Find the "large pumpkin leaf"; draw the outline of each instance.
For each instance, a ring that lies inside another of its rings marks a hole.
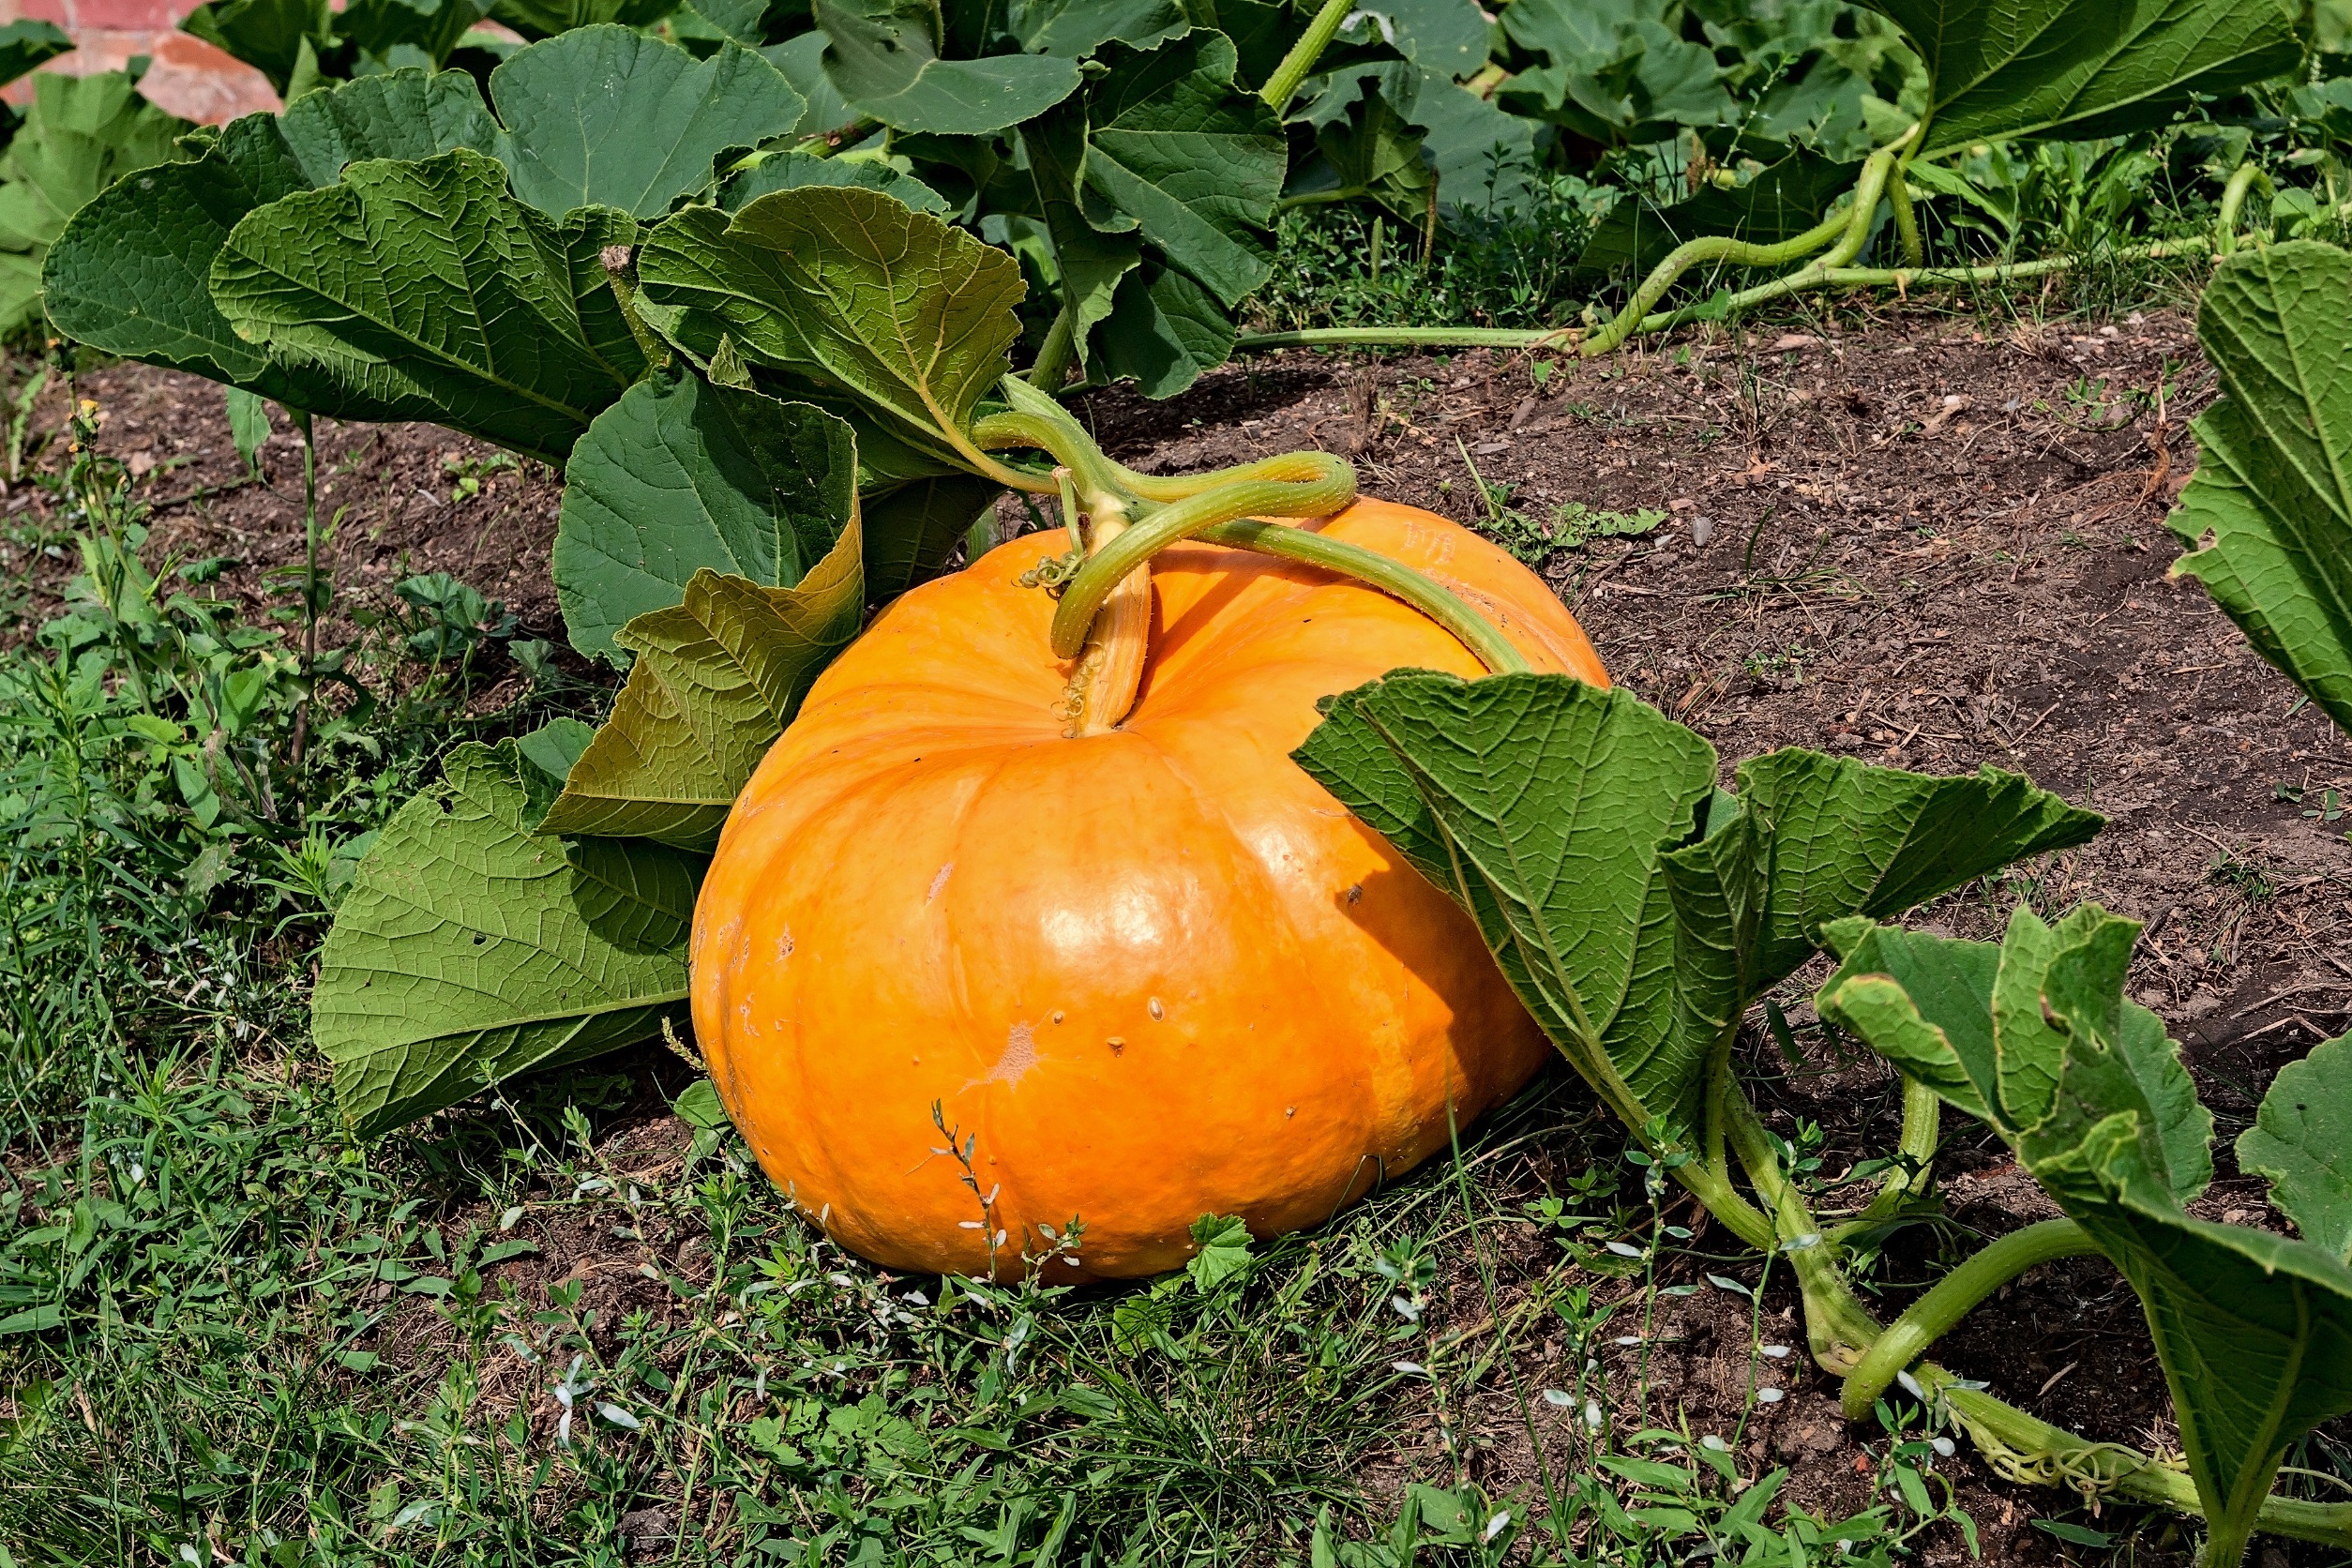
[[[1133,379],[1145,396],[1156,399],[1172,397],[1192,385],[1201,374],[1228,361],[1236,337],[1230,313],[1188,276],[1149,260],[1120,280],[1108,320],[1099,335],[1098,363],[1106,377]]]
[[[144,100],[127,73],[102,72],[81,77],[48,71],[33,78],[33,100],[13,140],[0,155],[0,330],[8,330],[33,318],[40,309],[42,270],[46,252],[77,210],[124,174],[166,161],[185,123]]]
[[[2265,656],[2299,686],[2341,727],[2352,728],[2352,254],[2316,242],[2302,241],[2242,251],[2222,263],[2199,307],[2199,337],[2225,395],[2194,423],[2201,459],[2169,526],[2193,550],[2175,563],[2174,573],[2197,578]]]
[[[61,333],[106,352],[193,372],[327,415],[345,413],[333,386],[317,378],[294,379],[233,329],[214,303],[209,285],[212,264],[231,231],[247,214],[294,192],[336,182],[345,165],[360,158],[425,158],[460,145],[490,153],[499,133],[473,80],[464,73],[406,69],[359,79],[304,96],[279,115],[247,115],[210,136],[194,160],[158,165],[111,188],[77,212],[52,249],[43,277],[49,312]]]
[[[464,35],[485,13],[475,0],[353,0],[332,20],[337,38],[354,52],[353,74],[363,75],[401,68],[437,68],[445,62]]]
[[[968,59],[942,58],[941,20],[936,0],[816,0],[815,16],[829,41],[824,68],[843,98],[859,112],[898,130],[950,135],[990,135],[1040,114],[1077,90],[1081,77],[1076,60],[1056,55],[1023,53]]]
[[[613,658],[615,632],[631,619],[682,603],[688,581],[705,568],[771,586],[792,588],[833,550],[856,509],[854,441],[846,423],[808,405],[781,402],[752,391],[716,386],[689,373],[640,382],[596,418],[569,457],[550,568],[571,641],[583,655]]]
[[[793,133],[804,137],[839,130],[859,118],[858,113],[848,104],[822,68],[828,38],[822,31],[813,29],[779,43],[766,46],[760,51],[787,79],[808,105]]]
[[[520,1072],[574,1062],[656,1033],[665,1018],[684,1019],[687,987],[685,949],[699,875],[698,862],[662,846],[602,840],[572,848],[530,831],[550,789],[507,743],[494,749],[472,744],[451,753],[445,783],[420,794],[393,818],[363,860],[324,945],[313,1004],[313,1033],[332,1065],[344,1112],[361,1133],[379,1132],[431,1112]]]
[[[381,420],[430,420],[549,460],[560,460],[596,413],[616,400],[644,368],[599,261],[603,248],[633,238],[633,220],[611,209],[587,208],[557,223],[508,194],[503,165],[460,148],[419,162],[366,161],[351,165],[339,186],[291,195],[245,216],[230,233],[212,266],[211,294],[229,324],[301,383],[321,384],[346,415]]]
[[[1108,51],[1108,73],[1090,88],[1087,101],[1088,148],[1083,166],[1084,185],[1137,225],[1142,237],[1231,307],[1264,281],[1272,265],[1256,232],[1270,226],[1288,161],[1278,120],[1259,100],[1234,89],[1235,50],[1222,34],[1201,31],[1144,53],[1118,48]]]
[[[1038,204],[1052,245],[1064,311],[1071,319],[1077,360],[1091,365],[1093,328],[1111,314],[1119,281],[1140,262],[1140,244],[1131,232],[1136,222],[1114,212],[1095,215],[1105,219],[1100,228],[1089,215],[1083,188],[1086,156],[1086,107],[1082,101],[1067,103],[1021,129],[1021,141]]]
[[[1546,56],[1547,64],[1515,75],[1500,91],[1506,109],[1562,125],[1606,146],[1641,143],[1675,127],[1727,124],[1739,113],[1712,53],[1706,45],[1682,38],[1673,9],[1661,0],[1519,0],[1503,10],[1502,28],[1522,49]]]
[[[1702,1067],[1754,1001],[1817,950],[1823,923],[1859,911],[1912,907],[2013,860],[2087,838],[2102,822],[1998,771],[1943,780],[1787,749],[1742,765],[1738,796],[1716,794],[1712,748],[1623,691],[1604,692],[1565,676],[1500,676],[1479,681],[1408,672],[1338,697],[1297,757],[1309,772],[1475,916],[1502,970],[1555,1042],[1637,1131],[1658,1117],[1677,1138],[1696,1124]]]
[[[1843,922],[1828,934],[1846,960],[1819,995],[1820,1012],[1994,1126],[2016,1148],[2021,1162],[2117,1265],[2140,1297],[2167,1380],[2192,1478],[2216,1534],[2241,1540],[2287,1447],[2318,1423],[2352,1409],[2352,1275],[2332,1245],[2342,1219],[2341,1201],[2309,1179],[2342,1157],[2335,1141],[2352,1114],[2352,1078],[2331,1059],[2272,1086],[2254,1139],[2268,1167],[2290,1171],[2273,1194],[2312,1240],[2192,1218],[2183,1207],[2209,1176],[2209,1120],[2159,1020],[2120,995],[2135,925],[2087,905],[2052,928],[2020,909],[1995,959],[1952,953],[1966,944]]]
[[[1904,30],[1925,65],[1929,79],[1929,127],[1917,150],[1930,156],[1979,142],[2039,135],[2085,140],[2161,124],[2195,94],[2216,94],[2273,77],[2294,67],[2302,55],[2291,11],[2276,0],[2022,0],[2016,4],[1988,5],[1954,0],[1863,0]]]
[[[2235,1147],[2239,1168],[2269,1180],[2275,1203],[2294,1220],[2304,1239],[2343,1259],[2352,1260],[2352,1033],[2321,1043],[2303,1059],[2282,1067],[2258,1108],[2255,1123],[2241,1134]]]
[[[942,431],[964,427],[982,395],[1003,374],[1018,325],[1013,308],[1026,292],[1018,263],[1005,252],[878,192],[849,188],[799,188],[765,195],[731,217],[713,208],[686,208],[649,234],[637,260],[644,299],[676,313],[667,328],[693,352],[707,357],[724,333],[745,358],[822,394],[846,392],[887,424],[899,440],[955,462]]]
[[[853,515],[832,551],[792,588],[774,588],[704,569],[688,580],[681,606],[638,616],[614,640],[635,661],[612,714],[571,769],[562,793],[541,824],[542,832],[653,838],[697,851],[715,845],[734,800],[826,664],[861,628],[864,594],[859,531]]]
[[[729,149],[747,149],[793,130],[806,102],[772,64],[732,41],[700,62],[684,50],[629,28],[606,24],[580,27],[517,53],[491,72],[490,94],[508,132],[501,147],[516,196],[556,218],[584,205],[612,206],[640,219],[659,218],[680,198],[706,191],[715,184],[715,159]]]

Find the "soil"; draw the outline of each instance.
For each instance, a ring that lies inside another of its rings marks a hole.
[[[1544,566],[1621,682],[1711,740],[1726,768],[1778,745],[1817,746],[1932,772],[2017,770],[2112,819],[2093,842],[1944,901],[1922,917],[1947,933],[1990,938],[2020,897],[2049,912],[2091,897],[2148,923],[2131,989],[2170,1023],[2216,1121],[2217,1178],[2198,1213],[2275,1225],[2259,1183],[2239,1175],[2228,1151],[2273,1073],[2352,1015],[2352,967],[2328,951],[2351,905],[2352,848],[2331,814],[2352,785],[2352,746],[2254,653],[2194,583],[2167,578],[2179,548],[2162,520],[2195,459],[2186,424],[2213,394],[2187,320],[2161,312],[2103,325],[1996,325],[1924,313],[1744,340],[1717,332],[1599,365],[1478,354],[1376,362],[1293,351],[1220,370],[1168,404],[1109,391],[1081,400],[1109,451],[1145,471],[1208,467],[1313,445],[1351,456],[1366,491],[1490,525],[1470,465],[1536,523],[1563,503],[1666,514],[1654,531],[1556,552]],[[562,641],[546,565],[560,484],[542,464],[487,474],[479,496],[452,502],[453,473],[490,450],[430,427],[322,429],[323,500],[341,517],[327,553],[346,605],[381,601],[406,573],[446,570],[509,606],[533,634]],[[217,388],[173,373],[121,366],[80,378],[104,412],[98,443],[142,475],[158,550],[236,559],[220,587],[257,607],[289,597],[263,574],[302,554],[300,448],[283,433],[266,449],[267,484],[184,499],[240,476]],[[1938,1358],[2010,1400],[2092,1438],[2163,1448],[2172,1441],[2162,1382],[2132,1293],[2092,1259],[2036,1270],[1940,1345]],[[1761,1304],[1763,1337],[1798,1347],[1774,1368],[1790,1390],[1738,1431],[1745,1463],[1790,1465],[1788,1498],[1833,1516],[1863,1507],[1877,1433],[1839,1419],[1835,1386],[1806,1364],[1793,1291],[1776,1284]],[[1645,1424],[1732,1433],[1750,1381],[1748,1302],[1710,1287],[1663,1301],[1649,1343],[1603,1352],[1651,1358]],[[1990,1136],[1948,1118],[1943,1176],[1952,1226],[1905,1231],[1864,1282],[1890,1314],[1932,1274],[1938,1251],[2053,1213]],[[1879,1063],[1825,1053],[1796,1071],[1760,1041],[1750,1047],[1769,1121],[1786,1137],[1818,1123],[1828,1171],[1893,1143],[1900,1096]],[[1526,1334],[1514,1368],[1445,1419],[1470,1437],[1472,1473],[1498,1490],[1533,1475],[1539,1459],[1515,1390],[1575,1384],[1560,1335]],[[1993,1562],[2059,1562],[2067,1550],[2031,1520],[2085,1516],[2067,1495],[1996,1478],[1966,1447],[1944,1466]],[[660,1247],[581,1233],[570,1257],[549,1245],[524,1289],[596,1275],[618,1290]],[[1568,1134],[1532,1139],[1493,1167],[1509,1208],[1573,1170]],[[1438,1412],[1406,1409],[1377,1485],[1444,1470]],[[1505,1319],[1560,1256],[1532,1224],[1499,1237]],[[655,1107],[617,1133],[647,1166],[677,1156],[688,1132]],[[2137,1560],[2186,1560],[2180,1533],[2148,1520]],[[1575,1118],[1581,1091],[1557,1078],[1532,1091],[1554,1123]],[[1581,1466],[1562,1420],[1541,1439],[1553,1470]],[[1474,1276],[1450,1294],[1465,1328],[1487,1311]],[[1967,1556],[1948,1527],[1917,1544],[1929,1562]],[[1791,1023],[1803,1034],[1815,972],[1784,993]],[[68,563],[33,562],[35,618]],[[2264,1568],[2324,1558],[2265,1543]],[[8,509],[46,506],[46,492],[20,487]],[[2136,1516],[2110,1510],[2100,1528],[2130,1530]]]

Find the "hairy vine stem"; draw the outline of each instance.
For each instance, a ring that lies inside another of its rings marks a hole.
[[[1876,1399],[1941,1335],[1996,1289],[2043,1261],[2097,1253],[2097,1246],[2080,1226],[2069,1218],[2041,1221],[1996,1240],[1960,1263],[1907,1308],[1875,1339],[1846,1380],[1841,1398],[1847,1419],[1859,1420],[1869,1413]]]

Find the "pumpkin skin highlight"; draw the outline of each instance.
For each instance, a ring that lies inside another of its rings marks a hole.
[[[981,1192],[994,1188],[1001,1276],[1076,1216],[1085,1223],[1078,1267],[1054,1266],[1058,1282],[1147,1274],[1182,1265],[1199,1215],[1238,1213],[1259,1237],[1313,1225],[1446,1144],[1450,1133],[1524,1084],[1550,1051],[1461,912],[1310,778],[1288,755],[1318,723],[1315,701],[1403,666],[1482,674],[1467,649],[1416,611],[1375,590],[1263,555],[1188,542],[1154,558],[1152,646],[1138,701],[1118,731],[1070,740],[1059,707],[1071,668],[1047,646],[1054,600],[1014,580],[1060,542],[1033,535],[900,597],[829,668],[737,800],[697,902],[691,956],[693,1024],[720,1095],[769,1175],[840,1244],[890,1268],[981,1275],[990,1267],[980,1206],[932,1118],[970,1137]],[[1495,623],[1535,668],[1608,684],[1592,646],[1547,585],[1496,547],[1433,513],[1361,501],[1315,527],[1435,577]]]

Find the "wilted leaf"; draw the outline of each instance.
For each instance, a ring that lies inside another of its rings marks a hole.
[[[700,62],[682,49],[624,26],[582,26],[517,53],[497,68],[490,76],[490,96],[507,130],[499,153],[510,169],[514,194],[555,218],[587,204],[615,207],[640,219],[658,219],[680,198],[706,191],[715,184],[714,159],[729,149],[747,149],[792,130],[806,104],[775,66],[732,41]]]
[[[495,749],[472,744],[450,754],[445,782],[415,798],[386,825],[361,864],[324,945],[313,1004],[313,1033],[333,1067],[343,1112],[362,1133],[377,1133],[422,1116],[520,1072],[580,1060],[656,1033],[663,1018],[686,1016],[685,946],[699,874],[695,860],[655,845],[601,841],[573,849],[528,831],[543,799],[509,743]]]
[[[674,334],[705,356],[726,332],[745,357],[821,392],[844,388],[890,423],[897,437],[955,463],[942,431],[967,424],[981,396],[1003,375],[1019,325],[1012,309],[1026,290],[1012,256],[878,192],[847,188],[799,188],[765,195],[731,217],[709,208],[686,208],[650,233],[638,257],[644,298],[680,313]]]
[[[2013,5],[1952,5],[1944,0],[1863,0],[1905,30],[1928,70],[1930,122],[1917,152],[1930,156],[1978,142],[2037,135],[2094,139],[2163,123],[2195,94],[2216,94],[2273,77],[2294,67],[2302,55],[2289,9],[2275,0],[2028,0]]]
[[[2237,1139],[2236,1152],[2240,1169],[2269,1179],[2273,1202],[2293,1221],[2305,1240],[2344,1260],[2352,1256],[2352,1033],[2321,1043],[2303,1058],[2280,1069],[2259,1108],[2256,1122]]]
[[[535,456],[559,461],[592,418],[635,381],[643,366],[598,260],[603,247],[633,238],[631,219],[609,209],[584,209],[558,224],[508,194],[503,165],[461,148],[420,162],[367,161],[351,165],[341,185],[289,196],[247,215],[229,234],[212,266],[212,297],[238,335],[263,347],[298,385],[325,387],[329,399],[294,398],[300,406],[378,421],[430,420]]]
[[[845,100],[860,112],[899,130],[951,135],[989,135],[1034,117],[1069,96],[1080,83],[1076,61],[1052,55],[1017,54],[973,59],[942,58],[937,5],[922,0],[816,0],[816,22],[831,42],[825,55],[825,70]]]
[[[833,550],[793,588],[771,588],[703,569],[686,584],[684,604],[633,619],[614,639],[635,660],[615,709],[569,774],[561,795],[541,823],[542,832],[653,838],[686,849],[714,846],[734,800],[823,668],[860,630],[864,599],[858,528],[852,519]]]
[[[2182,1206],[2209,1175],[2209,1120],[2159,1020],[2120,995],[2135,925],[2087,905],[2052,928],[2021,908],[1989,972],[1982,957],[1937,963],[1934,984],[1912,985],[1914,960],[1962,944],[1911,934],[1891,943],[1859,921],[1832,932],[1847,959],[1817,998],[1821,1012],[1939,1090],[1964,1080],[1969,1089],[1953,1102],[1983,1114],[2018,1152],[2020,1161],[2122,1272],[2140,1297],[2165,1371],[2188,1465],[2208,1518],[2241,1530],[2260,1505],[2286,1448],[2319,1423],[2352,1409],[2352,1271],[2325,1244],[2191,1217]],[[2342,1075],[2332,1061],[2288,1092],[2322,1112],[2307,1128],[2330,1138],[2344,1121]],[[2340,1216],[2301,1173],[2280,1190],[2314,1196],[2314,1229],[2325,1232]],[[2305,1131],[2272,1114],[2267,1134],[2284,1144]],[[1940,1039],[1954,1048],[1940,1069],[1923,1059]]]
[[[2199,307],[2199,336],[2224,395],[2192,426],[2201,449],[2197,469],[2168,524],[2194,550],[2175,563],[2174,573],[2197,578],[2264,656],[2303,689],[2341,727],[2352,728],[2352,254],[2316,242],[2298,241],[2242,251],[2222,263]]]
[[[234,225],[249,212],[295,191],[335,182],[347,163],[358,158],[423,158],[462,145],[491,152],[498,131],[471,77],[455,71],[430,75],[414,68],[364,78],[300,98],[281,116],[249,114],[222,128],[193,161],[161,164],[108,189],[81,209],[53,245],[44,276],[49,313],[63,334],[101,350],[243,386],[270,399],[333,416],[345,411],[335,387],[316,378],[296,382],[234,331],[214,304],[209,285],[212,263]]]
[[[640,382],[597,418],[568,459],[551,569],[570,641],[583,655],[614,658],[614,632],[639,615],[678,605],[696,572],[706,568],[769,586],[792,587],[833,550],[856,509],[854,443],[847,424],[817,409],[711,384],[690,374]]]

